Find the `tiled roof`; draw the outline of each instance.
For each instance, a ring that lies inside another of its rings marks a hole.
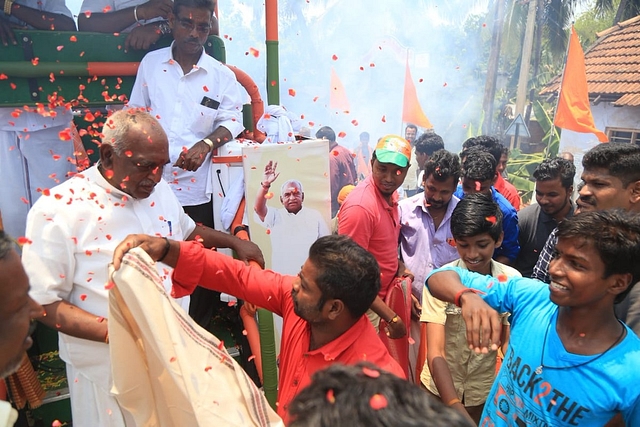
[[[585,59],[589,96],[592,101],[605,101],[612,102],[616,106],[640,106],[640,15],[597,34],[598,40],[585,52]],[[555,76],[540,92],[541,96],[557,94],[562,76]]]

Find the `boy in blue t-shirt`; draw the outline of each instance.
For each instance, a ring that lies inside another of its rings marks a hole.
[[[501,326],[498,312],[511,312],[511,335],[507,355],[486,402],[480,426],[497,426],[543,425],[552,426],[601,426],[620,413],[627,426],[640,425],[640,339],[614,315],[614,304],[620,302],[640,278],[640,216],[620,211],[585,212],[562,222],[558,228],[557,256],[550,263],[551,285],[529,278],[510,278],[504,281],[456,268],[445,268],[435,271],[427,280],[427,286],[434,296],[462,307],[462,314],[466,322],[468,343],[477,352],[485,353],[499,345]]]

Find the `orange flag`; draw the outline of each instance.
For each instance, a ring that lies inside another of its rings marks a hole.
[[[331,69],[331,77],[330,100],[330,108],[339,110],[347,112],[350,110],[349,104],[344,87],[333,67]]]
[[[600,142],[607,142],[608,138],[604,133],[596,128],[590,108],[584,54],[578,38],[577,34],[572,26],[567,58],[559,96],[558,104],[554,122],[557,127],[583,133],[591,133],[595,134]]]
[[[412,123],[422,128],[429,129],[433,128],[433,126],[421,108],[414,83],[411,76],[409,65],[407,59],[406,64],[405,80],[403,102],[402,121],[406,123]]]

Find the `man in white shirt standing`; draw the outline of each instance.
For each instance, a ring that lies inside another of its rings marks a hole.
[[[17,108],[5,107],[0,109],[0,181],[4,184],[0,194],[0,206],[5,230],[14,237],[23,236],[25,231],[25,219],[29,209],[40,196],[41,192],[65,180],[73,173],[77,171],[74,158],[74,149],[70,128],[73,118],[70,104],[65,104],[47,101],[47,94],[41,92],[37,101],[45,104],[41,108],[31,105]],[[19,44],[12,29],[16,28],[63,31],[75,31],[76,29],[71,13],[63,0],[0,0],[0,40],[4,46]],[[6,55],[0,47],[0,55]],[[13,77],[20,77],[9,75],[9,83]]]
[[[169,139],[169,157],[171,164],[164,168],[163,179],[167,181],[186,212],[193,220],[213,228],[213,211],[211,174],[211,152],[237,136],[244,128],[242,122],[242,95],[234,74],[226,66],[205,53],[204,46],[212,25],[214,6],[213,0],[176,0],[168,20],[175,40],[171,46],[148,53],[141,62],[129,102],[130,107],[145,107],[159,120]],[[205,290],[198,289],[193,296],[190,314],[200,324],[206,327],[211,314],[210,309],[215,297]]]
[[[97,427],[126,426],[128,414],[122,412],[115,399],[110,393],[111,377],[108,328],[108,293],[111,286],[108,271],[115,247],[126,235],[141,232],[174,240],[201,240],[206,247],[229,247],[235,249],[241,259],[263,260],[257,245],[194,223],[184,212],[166,182],[161,179],[163,167],[170,161],[166,135],[156,119],[147,113],[133,109],[118,111],[108,118],[104,126],[99,163],[51,190],[48,196],[43,195],[30,211],[27,220],[27,237],[32,241],[23,247],[23,261],[32,286],[31,296],[45,308],[46,316],[38,320],[59,331],[59,355],[66,363],[74,425]],[[155,265],[168,290],[171,285],[171,268],[159,262]]]

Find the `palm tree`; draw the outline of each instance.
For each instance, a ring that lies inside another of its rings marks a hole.
[[[613,10],[617,2],[616,14],[612,26],[619,22],[624,21],[640,14],[640,0],[619,0],[619,3],[615,0],[596,0],[596,10],[600,11]]]

